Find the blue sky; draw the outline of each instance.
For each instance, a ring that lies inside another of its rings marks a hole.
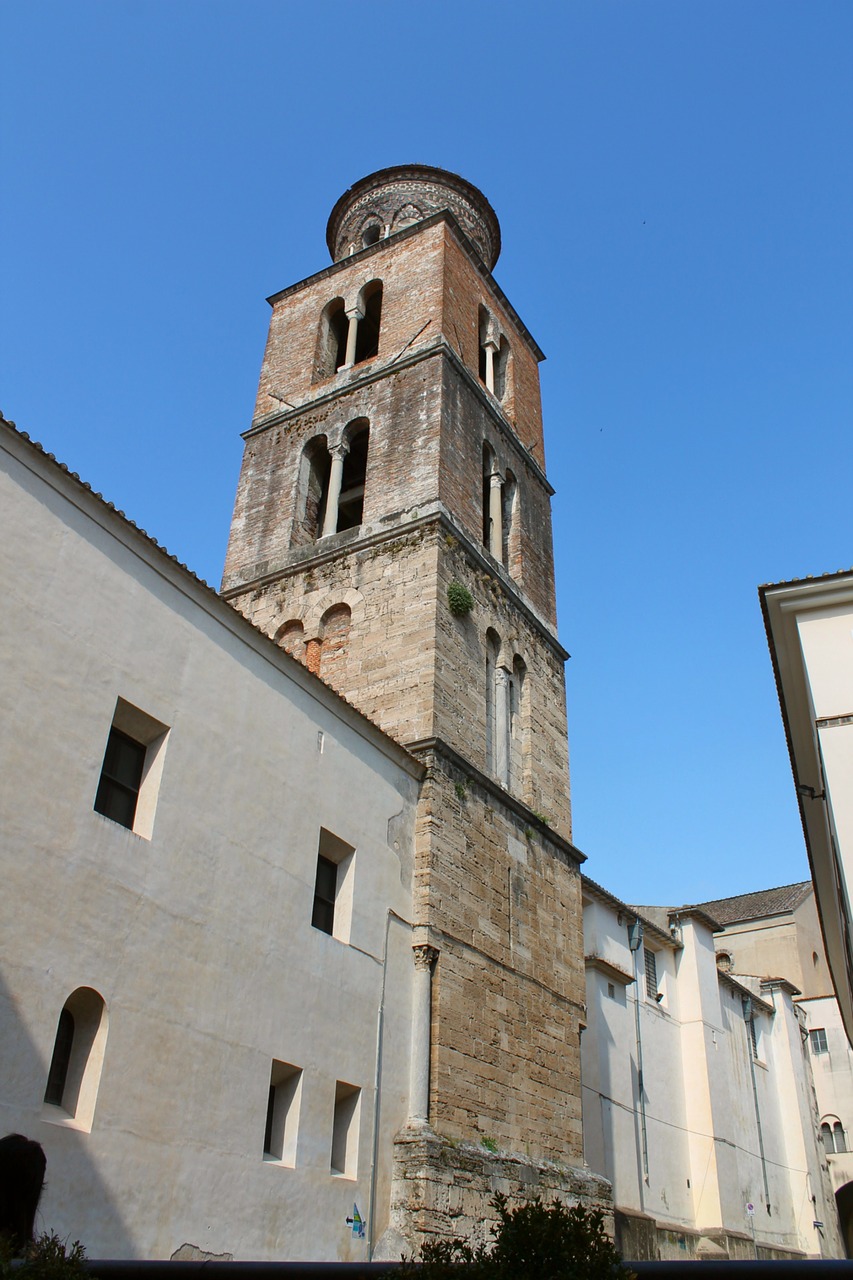
[[[567,672],[575,836],[591,875],[626,900],[679,904],[806,878],[808,871],[756,588],[759,584],[852,565],[853,166],[853,7],[848,0],[572,0],[552,4],[426,0],[418,4],[205,0],[7,0],[0,11],[3,189],[0,408],[211,583],[218,585],[245,430],[250,420],[268,318],[266,296],[326,265],[325,222],[337,196],[364,173],[411,160],[454,169],[482,188],[501,218],[504,249],[494,274],[549,357],[542,367],[548,473],[553,484],[560,638],[572,653]]]

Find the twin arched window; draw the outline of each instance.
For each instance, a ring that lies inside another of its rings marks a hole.
[[[382,281],[374,280],[363,287],[354,306],[348,307],[344,299],[338,297],[329,302],[322,312],[315,365],[315,379],[329,378],[342,369],[350,368],[377,355],[379,350],[383,291]]]
[[[821,1123],[821,1137],[827,1154],[843,1153],[847,1151],[846,1136],[841,1122],[832,1118],[828,1118]]]
[[[518,485],[514,475],[509,469],[503,476],[498,468],[494,449],[485,441],[482,452],[483,466],[482,491],[483,543],[495,558],[508,568],[518,565]]]
[[[287,620],[275,633],[275,640],[284,649],[335,688],[342,687],[348,654],[351,623],[351,609],[345,602],[329,606],[320,620],[319,633],[305,640],[303,623],[296,619]]]
[[[295,541],[314,540],[360,526],[363,519],[365,489],[370,432],[368,419],[356,419],[346,427],[338,444],[330,447],[326,436],[316,437],[305,446],[299,480],[300,492],[299,501],[302,517],[295,531]]]
[[[516,653],[509,662],[502,652],[501,640],[497,632],[490,628],[486,635],[486,751],[488,771],[508,790],[521,791],[525,790],[528,731],[527,684],[527,668],[522,658]]]
[[[508,339],[500,332],[497,322],[485,306],[481,305],[478,312],[479,358],[478,370],[480,379],[486,387],[498,400],[503,401],[507,393],[510,350]]]

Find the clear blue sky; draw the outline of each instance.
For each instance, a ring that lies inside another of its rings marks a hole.
[[[377,168],[416,160],[457,170],[484,190],[502,221],[504,251],[494,273],[549,357],[542,368],[548,470],[553,486],[561,638],[572,654],[567,673],[576,842],[590,857],[585,870],[625,900],[677,904],[803,879],[808,873],[756,585],[853,564],[852,450],[853,4],[848,0],[572,0],[552,4],[426,0],[418,4],[210,0],[6,0],[2,8],[2,390],[0,408],[210,582],[218,585],[236,480],[267,329],[266,296],[328,263],[323,231],[331,204],[352,181]]]

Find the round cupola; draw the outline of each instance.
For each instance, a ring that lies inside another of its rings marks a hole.
[[[439,168],[423,165],[411,165],[386,168],[364,177],[347,190],[334,205],[327,226],[327,242],[333,261],[339,261],[435,214],[446,210],[451,213],[489,270],[493,269],[500,252],[500,226],[494,210],[480,191],[460,176]]]

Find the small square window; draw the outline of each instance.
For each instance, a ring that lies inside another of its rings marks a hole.
[[[271,1070],[264,1140],[264,1158],[294,1167],[296,1163],[296,1143],[301,1093],[302,1069],[274,1059]]]
[[[331,1173],[353,1179],[357,1177],[360,1100],[361,1090],[357,1087],[337,1080],[336,1085],[331,1157]]]
[[[824,1028],[816,1028],[809,1031],[809,1037],[810,1045],[813,1055],[826,1054],[828,1051],[826,1032]]]
[[[349,942],[352,907],[354,860],[355,848],[330,832],[321,827],[316,870],[312,917],[312,926],[344,942]]]
[[[165,745],[169,730],[165,725],[119,697],[110,729],[93,807],[96,812],[148,839],[151,838],[157,795],[162,774]]]

